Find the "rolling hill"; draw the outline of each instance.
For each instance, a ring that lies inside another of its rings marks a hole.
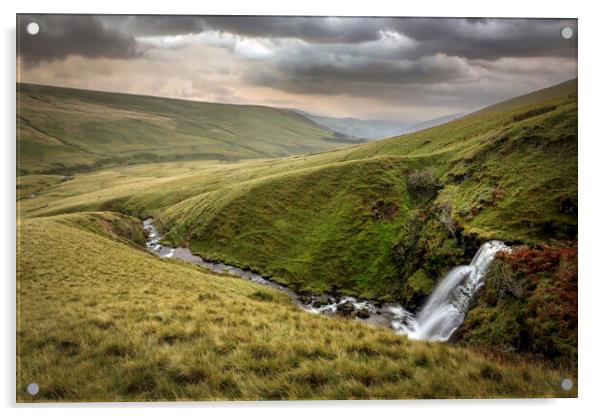
[[[110,166],[163,161],[205,159],[233,161],[243,159],[269,158],[323,151],[346,145],[337,136],[295,112],[262,106],[215,104],[162,98],[34,85],[17,83],[18,174],[50,173],[62,175]]]
[[[384,301],[395,300],[414,311],[448,269],[468,262],[483,241],[498,238],[519,248],[524,258],[508,258],[510,270],[499,264],[501,279],[520,271],[516,280],[526,284],[523,297],[505,295],[490,286],[467,317],[468,327],[459,328],[460,341],[470,344],[478,337],[495,350],[526,352],[559,361],[576,356],[576,322],[571,321],[576,305],[577,177],[577,80],[500,103],[446,124],[410,134],[315,154],[231,163],[217,160],[181,161],[108,168],[63,179],[60,175],[29,175],[21,177],[18,205],[22,243],[20,268],[23,287],[33,293],[46,284],[58,293],[65,289],[79,309],[87,300],[102,295],[106,302],[124,307],[129,297],[119,291],[133,291],[133,285],[101,280],[117,274],[130,282],[141,269],[144,273],[148,293],[163,293],[165,285],[151,271],[159,267],[168,279],[184,279],[170,289],[173,300],[186,295],[178,288],[191,286],[191,292],[213,290],[194,286],[213,282],[207,273],[170,272],[162,266],[180,264],[168,260],[144,259],[131,247],[112,245],[96,252],[100,261],[91,257],[89,279],[102,281],[83,296],[77,291],[81,281],[68,282],[62,277],[78,260],[63,254],[85,239],[72,232],[74,220],[97,240],[109,225],[88,225],[88,215],[121,215],[142,218],[152,216],[165,235],[165,243],[189,247],[197,255],[252,270],[301,292],[346,294]],[[265,310],[249,302],[270,333],[280,339],[300,339],[323,329],[321,319],[306,321],[291,310],[288,329],[270,321],[278,305]],[[283,383],[264,368],[249,384],[218,367],[209,375],[213,387],[221,382],[213,374],[230,374],[238,389],[221,396],[214,390],[183,394],[216,397],[267,397],[258,386],[263,381]],[[148,375],[136,365],[146,356],[144,348],[134,348],[137,359],[128,362],[126,377],[151,377],[148,391],[120,392],[125,397],[171,397],[159,386],[171,386],[165,375]],[[61,310],[58,299],[37,299],[27,307],[32,325],[24,354],[32,354],[43,341],[43,326],[37,327],[36,310]],[[319,380],[311,393],[292,383],[290,397],[336,397],[337,385],[315,365],[304,380]],[[188,343],[198,339],[191,324],[177,321],[183,316],[200,313],[192,300],[188,309],[176,311],[171,303],[164,308],[174,313],[173,323],[181,336],[173,344],[187,355]],[[250,289],[243,284],[220,280],[220,289],[240,305],[238,316],[243,316]],[[271,352],[262,357],[287,374],[287,380],[298,380],[290,357]],[[400,392],[389,386],[364,388],[359,396],[382,397]],[[425,352],[426,360],[445,372],[453,350],[442,350],[447,359],[437,359],[434,352]],[[496,368],[495,380],[512,383],[505,392],[525,390],[525,386]],[[472,393],[446,392],[447,397],[496,396],[494,389]],[[144,333],[144,325],[118,321],[119,331]],[[104,273],[104,265],[116,263],[129,267],[127,273]],[[235,359],[247,359],[247,344],[256,336],[248,334]],[[49,341],[49,353],[61,355],[61,338]],[[540,396],[549,394],[548,385],[528,383]],[[99,336],[94,328],[79,345],[90,345]],[[150,340],[155,346],[166,328],[160,326]],[[338,355],[329,368],[342,369],[343,357]],[[294,335],[290,335],[291,321],[304,322]],[[62,258],[70,265],[52,267],[52,260]],[[94,356],[95,350],[78,349],[84,358]],[[230,328],[223,340],[236,340],[235,330]],[[412,369],[425,360],[412,358]],[[33,364],[28,374],[39,374]],[[101,240],[87,242],[90,249]],[[223,344],[210,344],[217,352]],[[45,260],[39,252],[50,250]],[[44,282],[34,277],[46,273]],[[370,365],[389,365],[377,360]],[[134,218],[132,228],[140,230]],[[137,294],[139,303],[147,297]],[[353,385],[358,379],[345,379]],[[68,320],[60,327],[69,328]]]
[[[406,298],[406,303],[412,303],[416,287],[427,288],[452,265],[466,263],[483,240],[498,238],[511,242],[534,243],[559,239],[575,239],[577,231],[577,151],[575,82],[571,93],[565,85],[557,88],[558,96],[531,104],[525,97],[489,109],[444,125],[412,134],[313,156],[266,163],[261,176],[230,178],[215,190],[207,190],[162,210],[170,239],[210,258],[250,267],[298,289],[318,292],[338,290],[367,297]]]

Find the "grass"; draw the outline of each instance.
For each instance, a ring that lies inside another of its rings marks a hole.
[[[296,112],[261,106],[215,104],[162,98],[42,86],[19,83],[17,87],[18,174],[57,174],[62,175],[117,165],[193,159],[233,160],[284,156],[322,151],[345,145],[336,141],[333,134]]]
[[[32,198],[42,191],[60,183],[64,180],[64,177],[59,175],[29,175],[27,176],[17,176],[17,199]]]
[[[368,327],[354,320],[326,318],[301,311],[282,293],[240,279],[210,274],[180,261],[158,258],[137,247],[133,241],[123,237],[140,231],[141,221],[112,213],[77,213],[52,217],[23,219],[19,222],[18,245],[18,283],[17,398],[19,402],[43,401],[233,400],[306,399],[369,399],[501,397],[576,397],[576,389],[566,393],[559,388],[561,379],[575,374],[518,359],[507,360],[473,350],[442,344],[409,341],[386,330]],[[40,384],[40,392],[35,398],[25,395],[24,388],[31,381]]]

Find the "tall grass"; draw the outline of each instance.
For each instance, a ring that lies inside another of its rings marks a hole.
[[[18,401],[256,400],[281,399],[376,399],[478,397],[533,397],[574,396],[577,391],[565,392],[559,389],[560,380],[567,375],[546,367],[517,360],[502,363],[475,352],[446,345],[410,341],[387,330],[369,327],[357,321],[312,315],[300,310],[282,293],[235,278],[210,274],[183,262],[158,258],[109,233],[105,235],[94,231],[100,218],[85,213],[55,218],[29,219],[22,222],[18,249],[18,391]],[[40,384],[40,393],[35,397],[28,396],[23,389],[30,381]],[[119,222],[108,214],[99,214],[106,220],[118,227]]]

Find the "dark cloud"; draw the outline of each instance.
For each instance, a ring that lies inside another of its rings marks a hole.
[[[343,58],[331,59],[327,56],[323,59],[317,58],[312,59],[302,54],[294,54],[284,57],[271,72],[267,70],[256,73],[248,73],[249,81],[261,85],[297,93],[336,93],[342,83],[354,84],[363,83],[388,85],[428,84],[448,82],[458,82],[470,80],[473,76],[471,67],[464,61],[458,58],[441,55],[421,58],[417,60],[389,60],[362,58],[356,58],[349,60]]]
[[[38,64],[43,61],[61,60],[71,55],[77,55],[90,58],[130,58],[140,55],[134,37],[116,30],[107,28],[99,17],[90,15],[18,15],[18,54],[26,65]],[[27,25],[31,22],[39,23],[40,29],[38,34],[34,36],[27,33]]]
[[[541,19],[429,18],[311,17],[250,16],[172,16],[156,17],[129,17],[129,26],[134,33],[144,35],[173,35],[200,32],[204,30],[216,30],[250,37],[295,38],[317,44],[354,44],[379,40],[385,31],[396,32],[416,41],[416,47],[406,56],[416,57],[439,53],[469,58],[494,59],[504,56],[575,56],[577,37],[568,42],[559,36],[561,28],[567,25],[576,28],[576,19]]]
[[[398,58],[412,59],[439,53],[473,59],[483,59],[494,60],[501,57],[513,57],[554,56],[571,57],[576,55],[576,37],[569,41],[562,39],[559,35],[561,28],[567,25],[576,28],[576,20],[548,19],[466,19],[444,18],[390,18],[242,16],[126,16],[56,15],[52,16],[34,16],[42,25],[42,30],[37,37],[21,36],[21,55],[29,61],[60,59],[72,54],[90,57],[111,57],[124,58],[136,56],[138,52],[135,37],[163,36],[189,34],[212,30],[236,34],[244,37],[293,38],[317,45],[358,44],[380,40],[386,32],[397,33],[414,41],[414,47],[397,51]],[[25,24],[34,17],[22,15],[19,32],[25,35]]]
[[[417,42],[413,51],[407,51],[406,57],[419,57],[438,53],[469,58],[494,59],[505,56],[574,56],[576,49],[576,37],[570,41],[564,40],[559,36],[561,28],[568,25],[576,28],[576,21],[571,19],[486,19],[436,18],[365,18],[265,17],[205,17],[205,24],[214,29],[239,34],[243,36],[297,38],[312,43],[326,44],[371,42],[380,39],[384,32],[396,32]]]
[[[80,80],[87,87],[103,78],[110,89],[179,97],[253,103],[287,102],[291,107],[321,97],[323,108],[338,107],[338,111],[364,112],[395,108],[394,112],[414,111],[435,116],[451,112],[466,111],[515,95],[576,77],[577,37],[567,41],[559,35],[563,26],[571,26],[577,34],[577,21],[573,19],[527,19],[324,17],[237,16],[19,15],[19,54],[25,65],[22,79],[35,72],[38,81],[77,86]],[[37,36],[29,36],[24,29],[32,19],[40,24],[41,30]],[[94,58],[117,58],[122,60],[104,62],[102,66],[107,74],[99,74]],[[122,79],[128,69],[138,74],[126,83]],[[358,102],[374,104],[374,109],[358,109]],[[218,91],[218,85],[227,86],[223,91]],[[50,61],[54,65],[39,65]]]
[[[215,30],[253,37],[297,38],[312,43],[326,44],[343,43],[359,43],[377,40],[381,37],[383,31],[393,31],[409,37],[426,46],[425,53],[443,53],[482,58],[501,56],[569,56],[573,53],[576,39],[569,43],[557,36],[561,28],[567,25],[575,26],[577,21],[570,19],[501,19],[471,18],[467,19],[445,18],[425,18],[303,17],[253,16],[136,16],[127,18],[126,26],[137,35],[151,36],[196,33],[206,30]]]
[[[386,19],[376,18],[351,18],[280,16],[187,16],[166,15],[162,16],[102,16],[107,26],[119,27],[136,36],[161,36],[197,33],[208,30],[212,30],[236,34],[243,36],[253,37],[292,38],[301,39],[311,43],[359,43],[378,39]]]
[[[211,29],[255,37],[296,38],[312,43],[358,43],[376,40],[381,37],[380,31],[385,27],[386,20],[377,18],[350,18],[316,17],[289,17],[267,16],[211,16],[204,19],[207,24]]]
[[[293,43],[282,48],[268,61],[264,70],[246,73],[249,82],[298,94],[341,94],[347,91],[371,90],[358,85],[370,84],[375,96],[383,89],[391,86],[477,83],[514,72],[523,76],[543,76],[557,70],[540,65],[543,59],[576,59],[576,39],[568,41],[560,37],[560,29],[567,25],[575,27],[576,22],[571,20],[497,19],[437,19],[409,18],[405,19],[378,19],[386,29],[377,40],[351,44],[305,44]],[[356,27],[361,22],[355,19]],[[559,70],[563,70],[568,67],[564,65]]]
[[[398,19],[396,30],[418,42],[412,56],[423,56],[435,53],[441,53],[473,59],[484,59],[493,60],[502,57],[576,57],[577,43],[577,36],[570,40],[563,39],[560,35],[561,29],[566,26],[574,27],[576,33],[576,20],[570,19],[462,19],[440,18],[432,19],[420,18]]]
[[[171,36],[184,34],[199,33],[210,28],[203,17],[199,16],[182,16],[160,15],[134,15],[128,16],[118,15],[104,16],[100,16],[106,27],[116,30],[122,30],[136,37],[145,36]]]

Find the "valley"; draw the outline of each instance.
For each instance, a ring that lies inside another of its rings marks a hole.
[[[333,133],[292,112],[255,106],[232,106],[25,85],[20,85],[23,107],[18,120],[20,161],[17,185],[18,238],[17,251],[19,386],[35,378],[44,386],[40,400],[149,400],[533,397],[575,397],[577,389],[563,391],[557,386],[564,377],[576,380],[577,116],[577,80],[572,81],[497,104],[436,127],[382,140],[352,145],[327,140]],[[461,275],[445,275],[459,265],[470,264],[481,246],[491,240],[499,240],[512,249],[486,260],[492,278],[480,283],[466,305],[466,321],[437,342],[410,339],[389,320],[384,327],[363,325],[356,313],[342,318],[309,313],[297,305],[326,298],[359,300],[367,305],[399,305],[408,316],[419,316],[444,282],[461,282]],[[146,250],[150,231],[161,237],[152,244],[184,249],[188,257],[226,265],[223,270],[203,268],[169,255],[156,256]],[[250,281],[219,273],[229,266],[248,273]],[[258,287],[251,274],[270,282]],[[562,298],[562,311],[550,308]],[[144,224],[151,217],[154,231]]]

